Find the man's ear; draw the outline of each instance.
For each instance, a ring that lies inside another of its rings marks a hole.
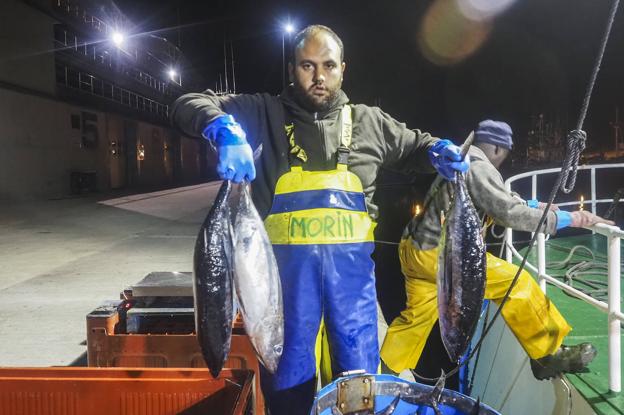
[[[294,82],[294,67],[292,63],[290,61],[288,64],[289,82],[292,83]]]
[[[342,74],[341,78],[344,78],[344,74],[346,66],[346,63],[344,62],[342,62],[341,66],[341,70]]]

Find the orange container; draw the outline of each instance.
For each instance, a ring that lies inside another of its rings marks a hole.
[[[125,415],[222,414],[242,415],[251,413],[253,373],[247,370],[224,370],[216,380],[205,370],[195,369],[113,368],[85,368],[63,367],[59,368],[0,368],[0,415],[102,415],[121,414]]]
[[[99,308],[87,316],[87,351],[88,367],[125,367],[192,368],[202,368],[206,367],[196,335],[192,334],[116,334],[116,327],[120,321],[119,314],[115,309],[107,308]],[[225,368],[251,370],[254,375],[253,385],[252,389],[254,414],[265,415],[265,405],[260,385],[259,363],[249,338],[244,332],[241,321],[236,321],[234,325],[229,357],[225,364]]]

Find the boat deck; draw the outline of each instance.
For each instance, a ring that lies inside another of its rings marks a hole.
[[[569,380],[585,398],[597,414],[624,414],[624,392],[616,393],[610,393],[608,385],[608,353],[607,314],[584,302],[568,295],[556,287],[548,286],[547,294],[566,318],[573,329],[564,341],[568,344],[576,344],[582,342],[592,342],[598,350],[598,355],[590,365],[587,373],[568,375]],[[554,262],[565,260],[575,246],[581,245],[590,249],[595,255],[595,261],[606,265],[606,238],[600,235],[591,235],[586,235],[554,238],[546,242],[547,274],[556,277],[565,275],[565,270],[556,269]],[[574,287],[586,290],[591,290],[601,286],[600,282],[604,283],[604,299],[599,292],[598,298],[606,302],[606,275],[592,274],[583,277],[592,280],[593,287],[578,281],[573,282]],[[591,255],[585,250],[576,250],[571,258],[572,263],[591,260]],[[527,260],[533,264],[537,263],[534,250]]]

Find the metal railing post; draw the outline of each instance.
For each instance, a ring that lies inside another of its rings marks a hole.
[[[513,245],[513,230],[510,228],[505,228],[505,235],[504,239],[505,245],[505,258],[507,262],[512,263],[513,259],[513,253],[511,248]],[[505,187],[508,192],[512,191],[511,190],[511,182],[505,182]]]
[[[543,277],[546,273],[546,264],[545,241],[545,233],[539,232],[537,236],[537,246],[538,278],[538,283],[542,291],[546,294],[546,281]]]
[[[510,228],[506,228],[505,231],[505,258],[507,262],[512,263],[513,259],[513,255],[511,247],[513,244],[513,230]]]
[[[596,169],[592,167],[590,176],[591,176],[591,210],[593,214],[596,214]]]
[[[616,318],[615,313],[620,313],[620,278],[621,268],[620,237],[609,233],[608,238],[608,303],[609,307],[608,326],[608,334],[609,338],[608,349],[609,375],[609,389],[613,392],[619,393],[621,390],[621,322]]]

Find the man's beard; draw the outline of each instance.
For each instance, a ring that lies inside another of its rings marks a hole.
[[[294,88],[294,96],[297,102],[305,109],[312,112],[324,112],[330,109],[338,96],[339,87],[335,89],[327,89],[328,95],[320,102],[315,101],[301,84],[295,81],[293,84]]]

